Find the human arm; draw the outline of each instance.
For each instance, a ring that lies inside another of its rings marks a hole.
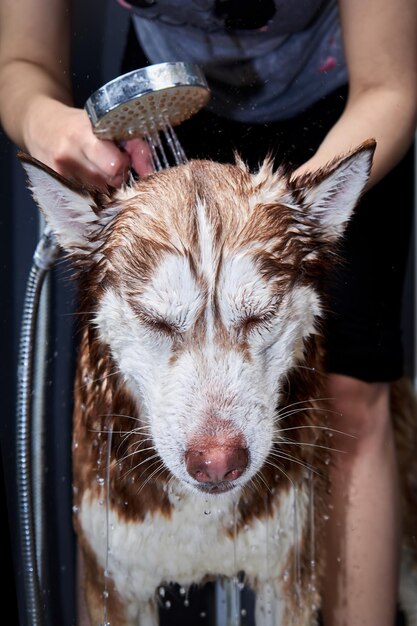
[[[339,0],[344,47],[349,76],[349,97],[343,114],[328,134],[313,157],[294,172],[294,176],[319,168],[338,155],[345,153],[369,138],[377,139],[377,147],[369,186],[373,185],[392,169],[405,153],[412,141],[416,127],[417,113],[417,2],[411,0]]]
[[[66,0],[26,0],[22,3],[11,0],[0,0],[0,120],[7,134],[17,145],[65,176],[100,187],[107,184],[118,186],[127,175],[133,160],[138,161],[133,150],[133,156],[122,150],[114,142],[98,140],[93,133],[85,111],[73,107],[70,80],[70,2]]]

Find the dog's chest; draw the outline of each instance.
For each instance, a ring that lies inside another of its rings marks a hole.
[[[206,499],[183,492],[179,487],[170,494],[174,508],[169,518],[157,513],[147,515],[142,523],[122,521],[116,511],[107,511],[104,503],[85,494],[79,512],[82,529],[101,566],[106,567],[119,593],[126,598],[146,599],[152,596],[159,585],[171,582],[176,582],[186,587],[199,582],[208,576],[224,575],[230,577],[243,570],[252,585],[273,578],[286,580],[292,567],[308,513],[308,496],[304,490],[285,490],[275,500],[270,517],[256,518],[239,529],[239,514],[235,503],[230,498]]]

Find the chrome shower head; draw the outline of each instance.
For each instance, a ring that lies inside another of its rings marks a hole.
[[[138,137],[143,138],[151,136],[166,128],[176,126],[192,116],[206,104],[210,96],[210,91],[204,76],[199,67],[193,64],[181,62],[171,62],[153,65],[127,73],[111,81],[92,94],[84,106],[91,121],[94,133],[100,138],[114,140],[121,142]]]

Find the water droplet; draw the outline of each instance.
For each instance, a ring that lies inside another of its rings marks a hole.
[[[324,521],[328,521],[330,518],[330,516],[326,514],[324,514],[323,517]]]
[[[104,501],[103,500],[99,500],[98,502],[100,506],[103,506],[104,505]]]
[[[165,603],[165,608],[168,609],[171,607],[171,603],[168,599]]]
[[[285,570],[283,574],[283,578],[284,582],[287,582],[289,579],[289,574],[288,570]]]
[[[75,505],[72,508],[73,513],[76,514],[79,512],[79,507]]]
[[[180,595],[185,595],[186,593],[186,589],[184,587],[180,587],[179,590]]]
[[[211,510],[207,509],[208,510],[204,510],[204,514],[207,515],[211,515]]]
[[[98,476],[97,478],[97,482],[99,485],[100,486],[104,486],[105,481],[104,478]]]
[[[202,611],[200,614],[200,618],[205,618],[206,616],[206,612]]]
[[[161,597],[165,597],[165,589],[164,587],[160,587],[159,590],[159,594]]]
[[[103,598],[107,599],[109,596],[109,592],[106,590],[104,590],[102,594],[103,596]]]
[[[246,609],[241,609],[241,614],[243,617],[247,615],[247,613]]]
[[[189,606],[189,601],[190,600],[186,599],[184,601],[184,606],[187,607]]]

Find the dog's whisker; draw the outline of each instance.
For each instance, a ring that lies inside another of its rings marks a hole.
[[[317,367],[312,367],[304,365],[299,364],[294,366],[295,369],[306,369],[304,370],[315,372],[320,375],[325,373],[324,370],[320,369],[315,368]]]
[[[126,461],[126,459],[130,458],[138,454],[141,454],[147,452],[151,450],[156,451],[156,450],[154,446],[143,449],[138,449],[133,452],[131,452],[127,454],[119,459],[118,458],[118,462],[122,463],[122,462]]]
[[[271,493],[272,491],[271,487],[268,484],[265,478],[262,474],[263,473],[258,473],[258,478],[263,485],[264,483],[264,485],[268,491],[269,492]]]
[[[127,414],[115,413],[111,413],[107,414],[100,414],[100,417],[118,417],[131,419],[139,422],[143,423],[143,419]],[[149,427],[149,425],[144,423],[144,427]]]
[[[330,452],[335,452],[346,453],[346,451],[331,447],[319,444],[308,442],[298,442],[291,440],[277,440],[273,442],[276,445],[290,445],[311,447],[323,449]]]
[[[166,481],[165,489],[167,492],[168,494],[172,484],[177,480],[175,476],[171,474],[167,482]]]
[[[276,470],[282,473],[288,480],[294,489],[295,489],[295,484],[291,477],[279,466],[275,464],[270,461],[265,462]]]
[[[165,466],[161,460],[161,466],[155,469],[145,481],[137,493],[138,496],[140,493],[150,481],[160,474],[161,474],[166,470]]]
[[[128,444],[126,448],[128,450],[135,446],[140,446],[148,442],[152,441],[152,437],[143,438],[141,435],[141,437]],[[126,437],[125,437],[123,442],[126,447]],[[146,448],[149,449],[151,448]]]
[[[154,459],[160,460],[159,454],[156,451],[155,453],[147,457],[138,463],[131,467],[127,474],[129,474],[138,470],[138,468],[149,463],[149,465],[148,470],[155,463]]]
[[[137,435],[141,437],[142,437],[142,434],[138,429],[131,429],[129,430],[112,430],[113,434],[120,435],[124,438],[126,439],[128,436],[133,435]],[[97,434],[107,434],[109,430],[108,428],[103,428],[105,429],[96,428],[98,429],[92,428],[94,429],[88,429],[88,433],[89,432]],[[142,441],[146,439],[141,439],[141,441]]]
[[[262,484],[259,477],[259,473],[258,473],[253,476],[248,484],[248,488],[249,487],[257,494],[262,493]]]
[[[333,397],[320,397],[318,398],[310,398],[298,401],[293,402],[283,407],[285,409],[302,404],[309,404],[313,402],[323,402],[334,401],[337,399]]]
[[[157,459],[156,463],[160,461],[159,455],[156,453],[152,455],[143,460],[139,463],[132,467],[126,472],[122,475],[121,474],[120,479],[126,478],[127,476],[133,472],[138,470],[138,468],[146,463],[151,461],[156,458]],[[151,466],[155,464],[155,460],[153,463],[151,463],[149,467],[153,467]]]
[[[311,471],[318,475],[322,475],[310,464],[299,459],[293,457],[293,456],[283,452],[270,453],[268,458],[271,457],[279,459],[286,460],[301,466],[306,469]]]
[[[281,420],[290,416],[310,411],[314,411],[333,414],[341,416],[341,413],[335,410],[322,407],[302,407],[285,412],[278,412],[278,421],[282,421]]]
[[[323,430],[327,432],[338,434],[356,439],[357,438],[355,435],[329,427],[325,426],[307,425],[301,425],[297,426],[294,426],[282,428],[280,426],[279,432],[284,432],[293,430],[310,429],[319,430]]]
[[[88,380],[87,381],[83,381],[81,384],[74,387],[74,391],[79,391],[84,388],[91,384],[95,384],[99,382],[102,382],[107,379],[117,375],[120,374],[120,370],[118,367],[116,370],[106,374],[100,377],[94,378],[88,378]]]

